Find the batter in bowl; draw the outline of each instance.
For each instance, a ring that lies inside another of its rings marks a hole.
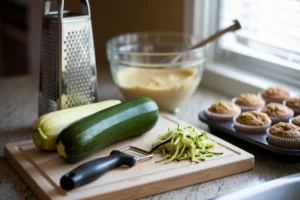
[[[196,74],[197,70],[194,68],[166,69],[160,69],[134,68],[129,67],[119,71],[117,75],[118,83],[119,88],[127,99],[131,99],[136,97],[143,96],[149,97],[153,99],[158,105],[161,110],[168,111],[172,111],[179,107],[183,103],[189,99],[196,89],[200,82],[201,77]]]

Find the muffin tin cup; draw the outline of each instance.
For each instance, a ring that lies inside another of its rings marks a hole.
[[[292,122],[294,118],[295,117],[293,117],[289,119],[289,123],[297,126],[300,127],[300,125],[295,124]]]
[[[238,116],[241,112],[241,108],[239,111],[239,112],[232,114],[226,114],[214,113],[209,111],[207,107],[205,110],[206,117],[213,120],[218,121],[232,121],[234,117]]]
[[[265,102],[262,98],[263,102],[263,105],[259,106],[244,106],[236,104],[238,106],[241,108],[242,112],[251,111],[257,110],[263,108],[265,104]],[[232,99],[232,102],[235,103],[236,99],[236,97]]]
[[[300,138],[283,138],[276,136],[273,135],[269,133],[269,128],[267,129],[268,143],[271,145],[278,147],[292,149],[299,149],[300,147]]]
[[[269,116],[269,117],[272,121],[272,125],[276,124],[280,122],[289,122],[289,119],[294,116],[294,112],[292,110],[292,114],[288,116],[279,117],[275,117]]]
[[[236,120],[237,117],[235,117],[233,121],[234,121],[234,127],[236,131],[239,131],[245,133],[255,133],[259,134],[262,133],[262,134],[266,132],[266,131],[271,125],[271,120],[268,121],[270,122],[266,125],[256,126],[245,125],[238,122]]]
[[[272,124],[272,125],[276,124],[280,122],[289,122],[289,119],[294,116],[294,111],[291,109],[290,108],[291,114],[289,115],[278,117],[269,116],[270,120],[271,118]],[[259,111],[263,110],[261,109],[257,110]]]
[[[283,105],[287,106],[289,108],[294,111],[294,116],[300,115],[300,108],[293,108],[286,105],[286,100],[284,100],[283,103]]]
[[[258,95],[260,97],[265,101],[265,104],[270,103],[278,103],[283,104],[283,101],[285,100],[280,99],[266,98],[261,95],[261,92],[259,92]]]

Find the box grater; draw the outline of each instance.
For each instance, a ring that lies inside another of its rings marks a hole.
[[[95,55],[93,36],[90,13],[90,8],[88,0],[81,0],[81,13],[75,13],[64,11],[64,0],[58,0],[58,11],[50,12],[52,0],[45,0],[44,13],[42,20],[42,36],[41,59],[39,94],[39,116],[56,110],[69,108],[81,105],[92,103],[97,101],[97,79]]]

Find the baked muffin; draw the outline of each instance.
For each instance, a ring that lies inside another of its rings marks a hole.
[[[284,101],[284,105],[285,105],[294,111],[294,114],[295,116],[300,115],[300,97],[293,97],[295,98],[290,98]]]
[[[285,123],[281,122],[277,124],[272,126],[267,130],[268,138],[268,143],[272,145],[284,148],[299,149],[300,147],[300,127],[297,126],[289,123]]]
[[[273,102],[281,103],[285,100],[291,97],[289,91],[283,87],[271,87],[267,89],[261,91],[261,93],[260,93],[262,97],[266,102],[266,103]]]
[[[238,97],[235,97],[232,101],[242,109],[242,111],[248,111],[255,110],[259,109],[263,107],[265,103],[263,99],[254,94],[245,93],[241,93]]]
[[[294,113],[293,114],[293,110],[289,109],[288,107],[278,103],[270,103],[266,105],[260,110],[265,113],[269,116],[272,121],[272,124],[275,124],[279,122],[288,122],[289,118],[293,117]]]
[[[267,129],[268,128],[269,128],[271,124],[271,120],[268,116],[268,115],[262,112],[258,111],[247,111],[249,112],[244,112],[235,118],[234,119],[234,128],[238,131],[248,133],[265,133]]]
[[[239,114],[240,114],[241,110],[237,105],[231,102],[221,101],[218,102],[212,105],[206,109],[206,114],[207,118],[219,121],[229,121],[233,120],[233,118]]]
[[[300,115],[295,117],[294,117],[289,120],[290,123],[295,125],[299,127],[300,127]]]

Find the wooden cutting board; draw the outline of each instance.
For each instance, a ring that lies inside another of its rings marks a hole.
[[[150,150],[152,143],[155,143],[157,136],[166,132],[168,127],[176,127],[177,123],[186,124],[170,115],[161,113],[160,118],[156,126],[150,131],[142,136],[121,142],[104,149],[93,156],[77,164],[68,164],[58,157],[55,152],[42,152],[35,148],[34,144],[31,140],[8,144],[5,147],[5,157],[11,165],[21,176],[37,196],[40,199],[58,199],[62,200],[69,199],[133,199],[164,192],[175,189],[234,174],[250,170],[254,168],[254,156],[213,135],[208,134],[209,138],[217,143],[217,150],[224,151],[223,155],[212,157],[201,163],[192,163],[188,161],[175,162],[168,164],[154,162],[161,158],[157,152],[152,159],[138,164],[131,168],[119,168],[109,172],[101,177],[96,181],[68,192],[63,190],[60,186],[59,181],[63,175],[77,166],[89,160],[108,155],[112,150],[119,149],[129,145],[138,147],[146,150]]]

